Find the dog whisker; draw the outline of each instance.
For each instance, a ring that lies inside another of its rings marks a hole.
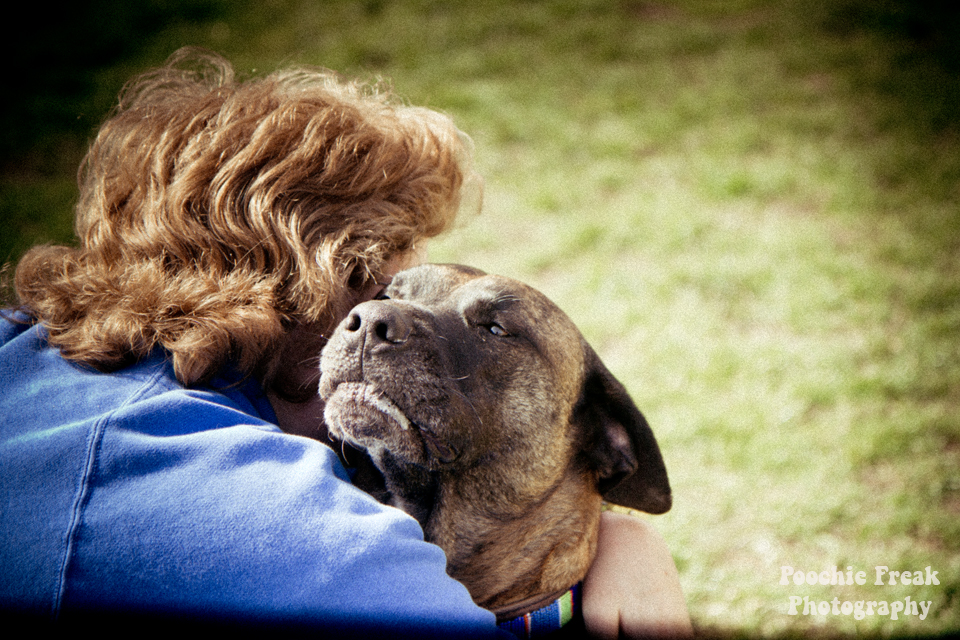
[[[451,389],[451,391],[461,397],[470,408],[474,415],[476,419],[479,426],[483,427],[483,421],[480,415],[473,404],[470,398],[466,395],[456,389]]]
[[[299,362],[299,365],[302,366],[319,367],[321,357],[319,354],[305,358]]]

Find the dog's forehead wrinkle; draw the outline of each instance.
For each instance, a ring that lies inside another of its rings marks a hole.
[[[497,276],[488,276],[470,281],[460,286],[455,293],[461,309],[475,307],[493,310],[516,310],[525,306],[526,297],[516,290],[523,285],[514,281]]]
[[[416,300],[427,303],[433,303],[440,302],[449,297],[451,293],[464,283],[476,278],[481,272],[474,269],[453,265],[426,264],[403,271],[396,275],[386,292],[391,297]]]

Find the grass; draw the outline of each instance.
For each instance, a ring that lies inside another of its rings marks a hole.
[[[13,258],[34,242],[69,238],[72,171],[94,119],[128,74],[161,61],[180,44],[203,44],[227,54],[243,74],[296,62],[326,65],[348,73],[388,77],[407,100],[449,112],[476,141],[478,166],[487,181],[484,211],[432,246],[431,259],[462,262],[529,281],[565,307],[644,410],[664,449],[677,503],[671,513],[655,519],[673,549],[695,624],[702,633],[729,635],[938,635],[960,631],[960,117],[956,16],[933,3],[776,1],[686,2],[525,1],[483,0],[456,6],[430,1],[309,2],[266,0],[255,3],[204,2],[200,13],[179,2],[113,56],[90,66],[80,106],[86,125],[6,147],[0,206],[6,226],[0,252]],[[873,567],[939,571],[939,586],[781,586],[783,565],[809,571],[851,566],[873,577]],[[790,595],[820,600],[930,600],[929,617],[789,616]]]

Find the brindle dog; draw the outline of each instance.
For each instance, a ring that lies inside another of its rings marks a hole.
[[[663,513],[671,507],[670,487],[658,444],[642,414],[565,314],[538,291],[513,280],[456,265],[425,265],[398,274],[381,299],[358,305],[339,326],[322,353],[320,393],[325,403],[325,420],[332,437],[366,452],[380,474],[359,472],[355,481],[383,502],[404,509],[420,522],[427,538],[446,551],[449,574],[464,583],[477,604],[495,610],[551,597],[583,579],[594,557],[602,499],[651,513]]]

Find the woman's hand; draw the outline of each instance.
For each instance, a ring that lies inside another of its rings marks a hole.
[[[642,519],[621,513],[606,511],[601,516],[597,555],[584,581],[583,608],[586,629],[591,636],[599,638],[682,637],[692,637],[692,628],[684,597],[680,586],[678,572],[664,540],[654,527]]]

